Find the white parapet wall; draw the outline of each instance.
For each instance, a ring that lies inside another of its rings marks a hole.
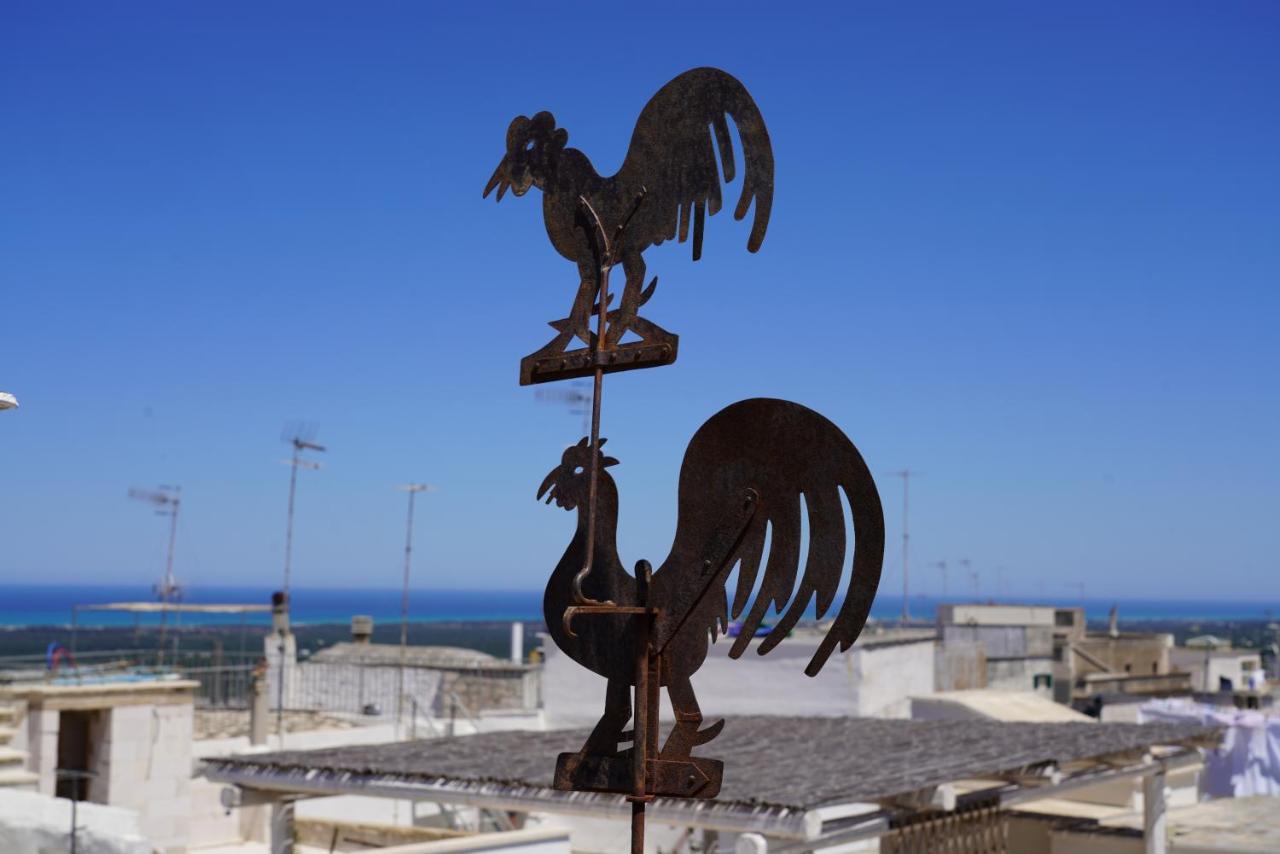
[[[833,654],[817,677],[809,677],[803,672],[823,636],[817,631],[797,630],[766,656],[756,654],[757,639],[739,660],[728,657],[732,641],[724,637],[710,647],[706,661],[692,679],[702,710],[707,717],[752,714],[891,717],[910,717],[910,697],[933,693],[935,678],[935,640],[932,631],[876,634],[868,631],[850,651]],[[571,660],[544,637],[543,694],[549,727],[588,725],[598,719],[603,706],[605,681]],[[664,702],[659,709],[664,717],[670,712]]]
[[[71,801],[34,793],[0,789],[0,850],[6,854],[42,854],[69,850],[69,833],[71,825]],[[76,808],[77,850],[97,854],[152,854],[154,847],[141,833],[138,814],[131,810],[82,802]]]

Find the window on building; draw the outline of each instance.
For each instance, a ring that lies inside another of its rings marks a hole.
[[[1033,674],[1033,689],[1037,689],[1041,687],[1052,688],[1053,678],[1051,674]]]
[[[1125,662],[1124,669],[1126,673],[1131,673],[1133,668],[1131,662]]]

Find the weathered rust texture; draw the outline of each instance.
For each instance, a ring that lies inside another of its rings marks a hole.
[[[747,250],[757,252],[764,238],[772,208],[774,161],[768,132],[756,103],[738,79],[716,68],[697,68],[681,74],[660,89],[640,112],[623,165],[614,176],[600,176],[584,152],[567,147],[568,134],[547,111],[515,118],[508,127],[505,153],[483,192],[500,200],[508,189],[520,197],[534,186],[544,192],[543,212],[548,235],[556,251],[578,266],[579,287],[567,318],[550,322],[557,336],[521,363],[521,385],[589,375],[594,371],[589,315],[601,289],[601,269],[622,263],[626,279],[619,307],[608,311],[606,372],[674,363],[679,337],[638,315],[657,287],[656,276],[645,286],[644,250],[669,240],[688,241],[691,222],[693,260],[701,258],[706,215],[715,215],[722,207],[722,184],[736,180],[738,170],[727,121],[735,123],[743,149],[742,189],[733,213],[739,221],[755,208]],[[595,224],[584,210],[585,201],[607,234],[622,234],[603,266]],[[629,331],[641,339],[624,345],[621,339]],[[576,337],[585,348],[565,352]],[[637,208],[634,201],[643,195],[645,202]]]
[[[874,480],[857,449],[833,423],[800,404],[774,399],[750,399],[729,406],[709,419],[692,438],[681,469],[677,529],[671,552],[652,576],[649,608],[640,600],[635,577],[626,572],[616,549],[618,489],[608,470],[618,462],[583,441],[569,448],[539,488],[538,497],[578,513],[578,530],[547,585],[543,610],[552,638],[572,659],[608,679],[606,710],[580,754],[623,760],[618,744],[631,738],[622,729],[633,714],[629,688],[636,684],[636,620],[650,614],[655,624],[647,647],[658,686],[666,687],[678,720],[654,761],[690,762],[692,749],[718,735],[722,721],[702,730],[702,717],[690,678],[705,660],[711,640],[723,632],[732,618],[743,620],[730,656],[741,656],[771,608],[780,615],[756,650],[763,655],[775,647],[813,606],[818,619],[827,615],[841,593],[840,582],[849,555],[844,506],[849,508],[854,530],[851,574],[837,613],[805,672],[815,676],[835,649],[847,649],[862,630],[878,585],[884,546],[883,513]],[[583,595],[612,605],[576,606],[571,583],[587,560],[588,478],[594,453],[599,472],[592,571],[584,580]],[[600,780],[621,781],[624,768],[602,770],[600,761],[578,775],[581,763],[561,759],[558,786],[599,788]],[[736,565],[739,577],[730,603],[725,584]],[[802,514],[807,516],[808,553],[801,555]],[[565,613],[578,615],[572,626],[566,625]]]

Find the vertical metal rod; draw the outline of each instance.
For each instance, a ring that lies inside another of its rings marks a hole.
[[[645,806],[647,799],[647,761],[650,745],[656,735],[655,721],[650,717],[653,710],[651,681],[657,681],[658,675],[651,672],[653,660],[650,648],[653,614],[649,609],[651,569],[647,561],[642,560],[636,564],[637,601],[646,611],[634,617],[636,630],[634,640],[634,686],[632,756],[632,800],[631,851],[635,854],[644,854]]]
[[[300,447],[295,440],[292,455],[290,484],[288,504],[285,548],[283,585],[282,590],[287,599],[290,589],[291,561],[296,483],[299,460]]]
[[[73,791],[71,801],[71,813],[70,844],[69,848],[70,854],[76,854],[77,850],[77,809],[80,792],[79,793],[80,781],[78,777],[72,777],[73,785]]]
[[[908,495],[910,471],[904,470],[902,475],[904,487],[903,496],[903,552],[903,587],[902,620],[904,624],[910,620],[909,605],[908,572],[909,568],[908,559],[909,534],[908,527],[909,500]]]
[[[631,826],[631,854],[644,854],[645,802],[637,799],[632,801]]]
[[[591,216],[595,225],[596,245],[598,250],[597,329],[591,349],[594,363],[590,439],[589,448],[591,452],[588,489],[586,555],[582,569],[575,576],[572,583],[572,595],[575,604],[605,604],[583,595],[582,583],[591,572],[594,556],[596,512],[599,472],[599,437],[604,369],[598,354],[606,347],[606,329],[609,279],[612,265],[611,249],[601,221],[584,197],[581,202]]]
[[[181,487],[179,486],[174,489],[178,493],[171,501],[171,523],[167,554],[165,578],[164,582],[166,595],[174,586],[174,577],[173,573],[174,555],[178,517],[181,504]]]
[[[415,498],[418,490],[409,488],[408,506],[401,606],[401,623],[396,721],[396,740],[400,738],[404,710],[405,672],[407,653],[408,616],[412,539]]]
[[[166,567],[160,591],[161,605],[161,621],[157,659],[157,666],[163,666],[164,662],[168,628],[168,607],[173,584],[173,562],[177,523],[180,504],[180,499],[174,498],[170,503],[168,512],[171,518],[170,533],[167,550]]]

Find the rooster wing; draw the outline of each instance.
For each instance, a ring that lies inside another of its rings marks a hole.
[[[752,97],[738,80],[722,70],[707,67],[693,69],[674,78],[652,97],[637,120],[625,161],[613,181],[625,187],[646,189],[645,201],[628,230],[628,240],[642,243],[641,249],[678,237],[680,242],[686,241],[693,220],[693,260],[700,259],[705,215],[718,213],[722,204],[720,180],[713,140],[719,151],[725,182],[732,182],[736,173],[734,154],[726,120],[730,116],[739,130],[745,163],[742,192],[733,215],[741,221],[755,200],[755,213],[748,244],[749,251],[756,252],[764,239],[772,203],[774,176],[773,152],[765,123]]]
[[[846,528],[840,493],[846,496],[854,529],[852,573],[839,611],[804,672],[815,676],[838,644],[842,652],[851,646],[864,626],[879,582],[884,550],[883,510],[875,483],[862,457],[847,437],[825,417],[794,402],[759,398],[734,403],[710,418],[695,434],[685,454],[680,473],[677,529],[671,553],[653,576],[654,599],[668,631],[691,641],[691,634],[714,637],[730,619],[725,584],[735,564],[739,573],[730,616],[748,613],[729,655],[736,658],[745,651],[770,606],[782,615],[758,647],[762,656],[788,635],[816,597],[817,617],[825,615],[836,597],[846,559]],[[709,543],[725,537],[724,519],[732,519],[752,490],[755,495],[754,510],[737,540],[728,546],[729,559],[717,570],[705,595],[690,594],[700,583],[700,563]],[[802,505],[807,514],[807,554],[798,587],[802,540]],[[769,548],[764,571],[753,600],[766,544]]]

